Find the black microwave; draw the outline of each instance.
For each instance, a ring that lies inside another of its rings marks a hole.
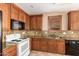
[[[11,20],[11,30],[24,30],[25,28],[25,23],[23,22],[12,19]]]

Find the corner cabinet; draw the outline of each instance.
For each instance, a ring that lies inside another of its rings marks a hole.
[[[0,10],[2,13],[2,27],[3,31],[10,31],[11,29],[10,30],[11,21],[10,23],[11,19],[12,19],[26,23],[25,24],[25,30],[29,30],[30,26],[29,25],[30,18],[28,14],[23,11],[18,7],[14,4],[12,3],[0,3]],[[19,13],[20,11],[20,15]]]
[[[33,30],[40,30],[38,31],[42,30],[42,15],[34,15],[30,16],[30,29]]]
[[[72,11],[68,13],[68,29],[71,30],[79,30],[79,11]]]
[[[29,30],[30,28],[29,24],[30,26],[30,19],[28,14],[23,11],[19,9],[19,21],[26,23],[25,24],[25,30]]]
[[[10,13],[11,11],[11,15],[9,17],[11,16],[11,20],[12,19],[26,23],[25,24],[25,30],[29,30],[30,26],[29,25],[29,21],[30,19],[28,14],[26,13],[21,9],[14,4],[10,4],[11,8]]]

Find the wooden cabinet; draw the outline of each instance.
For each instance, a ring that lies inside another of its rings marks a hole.
[[[35,50],[43,51],[47,51],[47,40],[46,40],[43,38],[33,38],[32,41],[32,49]]]
[[[14,4],[10,3],[11,4],[7,3],[0,3],[0,10],[2,13],[2,27],[3,31],[10,31],[11,30],[10,27],[11,23],[11,19],[12,19],[26,23],[25,24],[25,27],[28,31],[30,26],[29,25],[29,15],[26,14],[28,13],[26,13]]]
[[[65,41],[61,39],[58,40],[54,39],[41,38],[33,38],[31,42],[32,42],[31,46],[32,44],[32,49],[35,50],[47,52],[60,54],[65,54]]]
[[[34,16],[30,16],[30,24],[31,30],[41,30],[42,28],[42,15],[32,15]]]
[[[28,22],[27,18],[28,19],[26,12],[25,14],[24,12],[24,17],[23,22],[26,23],[26,20]]]
[[[26,23],[25,24],[25,30],[29,30],[30,26],[29,27],[30,23],[29,25],[30,22],[29,19],[30,21],[29,15],[28,15],[24,12],[21,10],[19,10],[19,21]]]
[[[68,26],[69,30],[79,30],[79,25],[78,27],[79,23],[79,11],[72,11],[68,13]]]
[[[57,40],[57,53],[60,54],[65,54],[65,41],[60,39],[61,40]]]
[[[48,42],[48,52],[55,53],[57,53],[57,44],[56,40],[52,39],[49,39]]]
[[[19,10],[19,21],[24,22],[24,15],[25,15],[23,11],[21,10]]]
[[[12,4],[11,5],[11,19],[18,20],[19,18],[19,9],[16,5]]]
[[[44,38],[40,38],[39,43],[39,47],[40,51],[45,51],[46,52],[48,47],[47,46],[47,40]]]
[[[3,50],[3,56],[16,56],[16,51],[17,53],[16,49],[16,45],[12,45],[8,47]]]
[[[35,17],[37,17],[36,23],[38,25],[36,26],[38,31],[39,30],[42,30],[42,15],[40,15]]]
[[[48,26],[49,28],[47,29],[52,30],[61,30],[62,28],[62,15],[58,15],[56,16],[48,16]]]
[[[5,4],[0,3],[0,10],[2,13],[2,27],[3,31],[7,31],[10,30],[10,4],[3,3]]]
[[[29,15],[25,14],[24,17],[25,26],[25,30],[30,30],[30,19]]]
[[[32,30],[36,30],[36,17],[35,16],[31,16],[30,19],[30,29]]]
[[[35,50],[39,50],[39,39],[37,38],[32,38],[32,49]]]

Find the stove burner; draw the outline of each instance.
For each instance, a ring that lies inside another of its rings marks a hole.
[[[22,40],[13,40],[11,41],[19,42]]]

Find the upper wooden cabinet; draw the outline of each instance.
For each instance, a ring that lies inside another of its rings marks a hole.
[[[24,22],[24,17],[25,13],[21,10],[19,10],[19,21]]]
[[[30,19],[28,14],[27,14],[23,11],[19,9],[19,21],[26,23],[25,24],[25,30],[29,30],[29,29],[30,25],[29,27],[30,23],[29,25]]]
[[[8,4],[4,3],[6,4],[0,4],[0,11],[2,11],[2,19],[3,23],[2,24],[3,30],[11,30],[10,27],[11,23],[10,25],[11,21],[10,23],[11,19],[12,19],[26,23],[25,24],[25,29],[28,30],[29,30],[29,15],[22,10],[14,4]]]
[[[31,30],[42,30],[42,15],[32,15],[34,16],[30,16],[30,26]]]
[[[30,29],[32,30],[36,30],[37,29],[36,26],[37,25],[36,22],[36,16],[30,16]]]
[[[29,15],[25,14],[24,17],[25,26],[25,30],[30,30],[30,19]]]
[[[2,13],[2,27],[3,31],[7,31],[10,30],[10,4],[2,3],[0,3],[0,10]]]
[[[42,30],[42,15],[38,15],[40,16],[37,16],[37,30]]]
[[[58,15],[56,16],[48,16],[48,29],[51,30],[61,30],[62,26],[62,15]]]
[[[18,19],[19,15],[19,9],[16,5],[12,4],[11,5],[11,19],[18,20],[19,18]]]
[[[69,30],[79,30],[79,11],[72,11],[68,13],[68,26]]]

